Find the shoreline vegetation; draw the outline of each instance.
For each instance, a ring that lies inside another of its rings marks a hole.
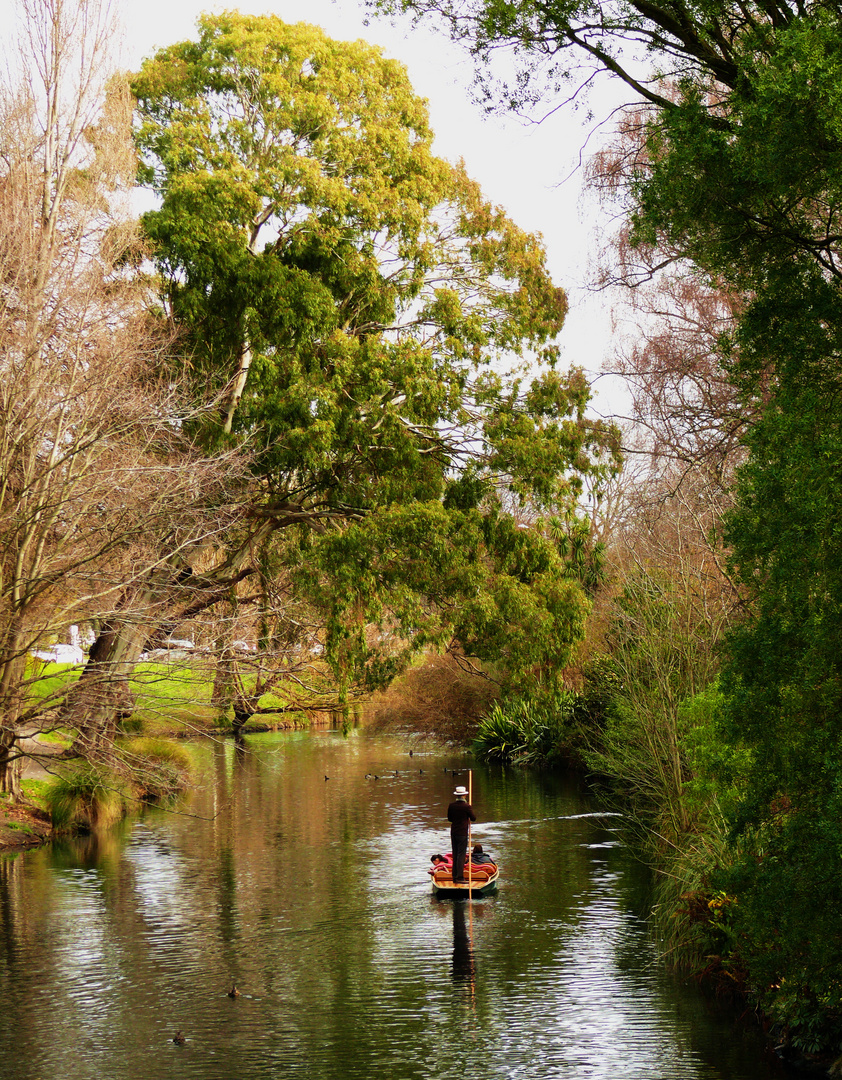
[[[135,709],[120,722],[111,758],[92,763],[73,755],[77,732],[56,717],[56,726],[34,732],[21,742],[20,800],[0,792],[0,855],[13,854],[66,835],[106,827],[130,812],[132,805],[153,804],[175,798],[190,786],[190,759],[180,742],[203,737],[239,739],[248,734],[323,726],[333,724],[338,713],[328,705],[303,712],[287,711],[287,703],[276,694],[264,694],[255,704],[255,715],[239,722],[231,709],[212,704],[214,680],[201,660],[193,664],[182,661],[165,663],[142,662],[129,682]],[[63,685],[80,678],[78,665],[34,661],[38,671],[30,692],[52,698]]]
[[[744,789],[749,749],[726,740],[722,730],[725,695],[717,677],[699,679],[699,655],[680,649],[653,648],[653,640],[619,632],[634,613],[628,594],[618,605],[602,640],[611,650],[596,652],[577,670],[567,672],[568,681],[484,697],[482,680],[474,679],[475,707],[464,710],[461,727],[450,712],[447,728],[481,760],[518,768],[574,770],[585,778],[599,802],[621,813],[626,841],[654,873],[649,921],[664,963],[709,987],[719,997],[733,1002],[736,1014],[761,1027],[777,1057],[795,1069],[833,1077],[842,1074],[835,1044],[836,1009],[833,998],[811,1000],[809,984],[798,985],[794,977],[765,982],[761,959],[777,946],[758,929],[740,874],[741,860],[763,858],[763,851],[736,833],[734,824]],[[424,684],[425,663],[397,681],[371,711],[385,730],[405,730],[399,711],[416,686]],[[430,664],[438,713],[448,715],[448,701],[469,701],[464,684],[447,695],[439,659]]]
[[[598,657],[585,666],[580,690],[546,690],[498,701],[479,726],[471,747],[481,759],[528,768],[571,768],[585,776],[596,798],[621,814],[627,843],[654,874],[648,922],[664,963],[707,986],[718,997],[733,1002],[736,1014],[761,1027],[774,1054],[794,1070],[830,1077],[842,1076],[842,1062],[837,1049],[838,1004],[835,996],[818,997],[807,979],[800,984],[798,968],[777,967],[783,973],[773,982],[765,972],[778,960],[779,945],[752,908],[758,901],[746,889],[740,866],[744,860],[765,860],[757,838],[740,838],[734,825],[743,790],[746,750],[722,740],[723,693],[716,679],[706,690],[670,701],[651,694],[643,705],[647,679],[629,685],[620,676],[622,654]],[[773,924],[784,915],[780,908],[772,910]]]

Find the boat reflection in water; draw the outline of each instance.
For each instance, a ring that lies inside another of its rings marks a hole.
[[[453,950],[451,975],[455,985],[467,985],[472,992],[475,988],[476,966],[472,940],[466,915],[468,905],[461,903],[454,903],[452,907],[453,917]]]

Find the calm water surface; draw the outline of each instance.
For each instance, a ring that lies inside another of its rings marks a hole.
[[[641,918],[641,873],[618,841],[615,818],[600,815],[569,778],[474,768],[474,802],[480,819],[476,836],[502,865],[498,895],[468,904],[433,900],[426,871],[431,853],[448,847],[445,811],[456,779],[444,769],[467,767],[459,757],[414,751],[399,739],[321,731],[251,737],[243,754],[229,743],[194,749],[201,786],[184,814],[153,812],[107,835],[27,853],[0,863],[0,1077],[21,1080],[241,1080],[305,1076],[314,1080],[435,1080],[453,1077],[624,1080],[760,1080],[784,1075],[759,1042],[690,986],[660,970]],[[176,1029],[185,1033],[186,1045],[172,1044]],[[242,996],[226,996],[234,981]]]

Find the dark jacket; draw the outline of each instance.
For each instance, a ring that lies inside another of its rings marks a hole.
[[[457,799],[448,806],[447,817],[451,824],[451,835],[456,836],[468,836],[468,820],[475,822],[477,820],[473,810],[470,804],[463,800]]]

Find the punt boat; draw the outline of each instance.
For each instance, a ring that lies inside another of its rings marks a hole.
[[[469,869],[465,868],[466,881],[462,883],[453,882],[451,866],[440,865],[431,875],[433,894],[442,899],[463,899],[483,897],[496,891],[499,875],[499,868],[495,863],[475,864]]]

